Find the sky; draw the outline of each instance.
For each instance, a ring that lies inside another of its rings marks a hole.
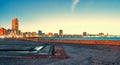
[[[120,29],[119,31],[120,25],[120,0],[0,0],[0,27],[7,28],[5,29],[11,28],[11,23],[13,18],[18,18],[19,22],[19,29],[23,32],[36,32],[39,30],[41,30],[46,33],[52,32],[54,33],[58,33],[61,28],[65,34],[81,34],[84,32],[86,32],[90,34],[96,34],[102,32],[106,34],[107,33],[111,34],[120,35]]]

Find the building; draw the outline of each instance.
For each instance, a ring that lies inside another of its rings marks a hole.
[[[6,33],[6,29],[4,28],[0,28],[0,36],[7,34]]]
[[[38,30],[38,35],[42,35],[42,31],[40,30]]]
[[[23,35],[23,37],[39,37],[39,35],[35,32],[24,32]]]
[[[12,37],[15,38],[22,33],[21,32],[19,29],[19,22],[17,18],[13,18],[12,21],[12,29],[11,34],[12,32]]]
[[[104,33],[100,32],[102,33],[98,33],[98,36],[104,36]]]
[[[83,32],[83,36],[87,36],[87,32]]]
[[[21,36],[22,32],[21,34],[21,30],[19,30],[19,22],[17,18],[13,18],[12,21],[12,30],[11,28],[12,31],[11,32],[12,38],[19,38],[17,37]]]
[[[53,37],[53,33],[49,32],[48,35],[48,37]]]
[[[63,34],[63,30],[59,30],[59,36],[62,36]]]
[[[58,33],[54,33],[54,37],[59,37]]]
[[[6,32],[7,35],[10,35],[12,31],[11,29],[7,29]]]
[[[18,31],[19,29],[19,23],[17,18],[13,18],[12,21],[12,30]]]

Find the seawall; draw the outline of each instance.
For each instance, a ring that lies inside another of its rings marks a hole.
[[[119,45],[120,47],[120,41],[107,40],[53,40],[48,42],[61,43],[66,43],[79,44],[93,44],[106,45]]]
[[[25,40],[37,42],[47,42],[60,43],[65,43],[78,44],[92,44],[105,45],[119,45],[120,47],[120,40],[46,40],[35,38],[21,38],[21,40]]]

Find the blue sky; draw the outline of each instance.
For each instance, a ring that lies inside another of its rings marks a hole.
[[[120,34],[120,31],[118,30],[120,27],[120,0],[0,0],[0,27],[9,28],[11,28],[11,20],[14,18],[18,18],[19,20],[20,28],[23,32],[28,31],[33,32],[31,31],[36,31],[41,30],[46,33],[51,32],[58,32],[59,29],[63,29],[65,34],[80,34],[85,31],[89,33],[97,33],[101,32],[113,34]],[[77,3],[74,6],[74,11],[72,11],[73,3]]]

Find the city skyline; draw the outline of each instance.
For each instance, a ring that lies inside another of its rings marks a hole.
[[[19,18],[18,19],[20,23],[19,26],[21,31],[22,30],[24,32],[29,32],[41,30],[46,33],[52,32],[56,33],[57,31],[61,29],[65,31],[63,32],[66,34],[82,34],[82,32],[95,33],[103,32],[105,33],[116,34],[120,34],[120,31],[117,29],[120,28],[120,18],[119,20],[120,15],[119,10],[120,12],[120,1],[118,0],[18,0],[0,0],[0,19],[1,17],[0,23],[0,27],[9,28],[11,27],[11,19],[15,18]]]

